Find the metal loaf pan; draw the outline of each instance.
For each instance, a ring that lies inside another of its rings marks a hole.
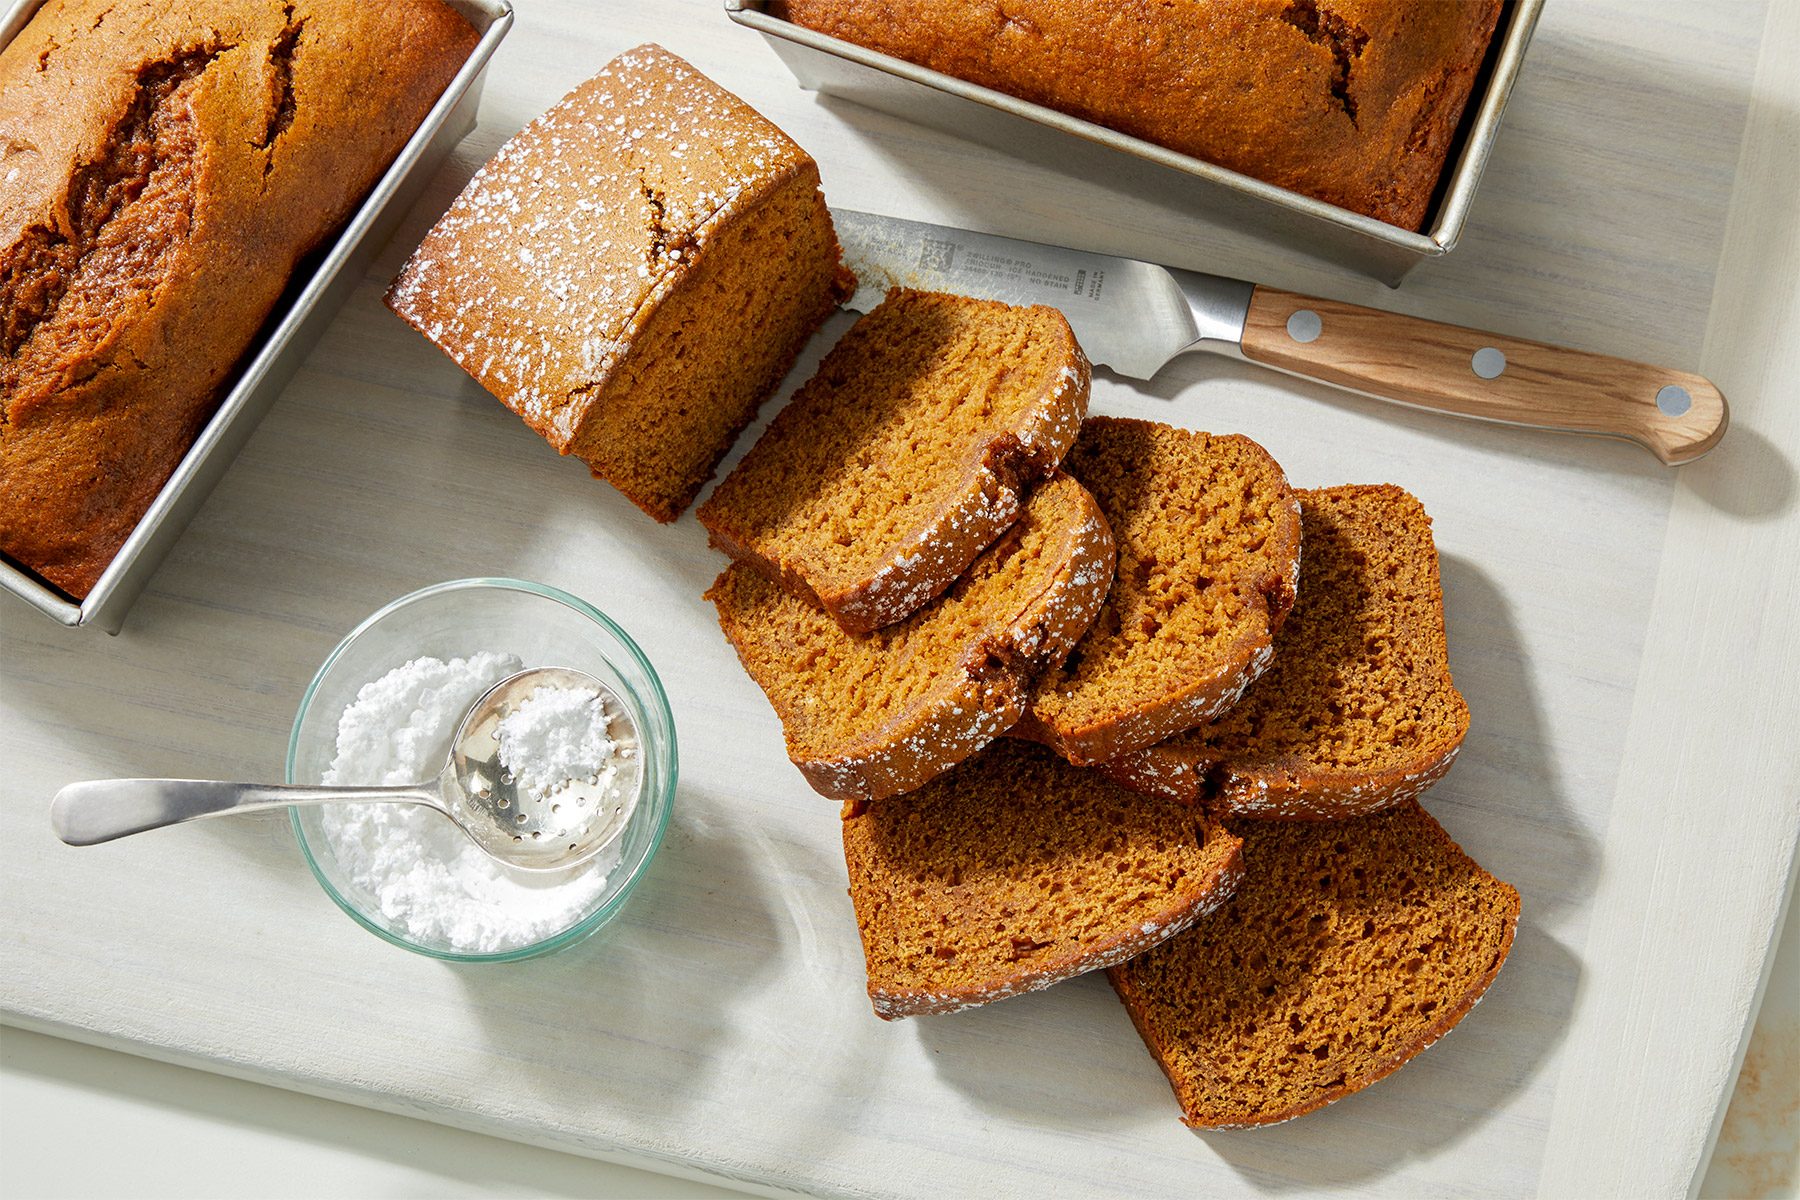
[[[1506,0],[1493,40],[1446,161],[1446,170],[1423,233],[1403,229],[1090,122],[790,23],[767,12],[767,0],[723,0],[730,19],[762,34],[804,88],[843,98],[1079,174],[1118,180],[1122,187],[1166,200],[1271,244],[1353,268],[1395,287],[1417,263],[1449,253],[1460,239],[1473,196],[1498,131],[1503,110],[1541,12],[1543,0]]]
[[[448,0],[482,35],[469,57],[417,129],[338,234],[313,256],[309,275],[294,280],[238,366],[238,374],[218,408],[89,595],[80,603],[14,564],[0,558],[0,586],[64,625],[96,627],[117,634],[131,604],[302,362],[453,147],[474,128],[487,64],[514,21],[511,0]],[[24,0],[11,6],[0,21],[0,48],[17,36],[44,0]]]

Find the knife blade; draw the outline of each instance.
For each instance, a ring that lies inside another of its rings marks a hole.
[[[1621,438],[1637,442],[1669,466],[1696,459],[1716,445],[1728,425],[1729,407],[1716,386],[1700,375],[1282,291],[1238,280],[1124,258],[834,207],[832,214],[847,265],[859,280],[847,307],[867,313],[895,286],[1058,308],[1091,360],[1127,377],[1148,380],[1171,360],[1191,350],[1223,354],[1371,397],[1454,415],[1551,431]]]
[[[1234,352],[1241,340],[1254,285],[1245,282],[1167,268],[1149,263],[834,207],[833,216],[847,265],[858,277],[858,290],[845,307],[870,312],[893,286],[949,292],[1021,305],[1042,304],[1061,309],[1091,360],[1132,378],[1149,380],[1172,358],[1209,340],[1226,353]]]

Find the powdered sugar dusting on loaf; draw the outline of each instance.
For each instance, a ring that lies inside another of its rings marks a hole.
[[[1080,479],[1088,469],[1109,515],[1119,522],[1121,576],[1137,582],[1115,589],[1107,602],[1113,608],[1079,651],[1085,669],[1048,672],[1036,687],[1020,734],[1046,743],[1077,765],[1099,765],[1205,723],[1239,702],[1248,686],[1272,663],[1271,637],[1297,590],[1298,508],[1279,466],[1260,446],[1238,435],[1210,436],[1147,421],[1095,416],[1085,422],[1068,467]],[[1248,463],[1245,499],[1260,502],[1243,517],[1261,535],[1255,551],[1243,551],[1236,538],[1194,518],[1218,508],[1204,489],[1235,455]],[[1160,574],[1209,580],[1175,603],[1179,618],[1157,610],[1131,589]],[[1197,628],[1191,614],[1213,603],[1232,603],[1236,611],[1226,631],[1198,639],[1177,632]],[[1137,687],[1125,697],[1111,683],[1130,664]],[[1169,542],[1179,545],[1182,565],[1170,561]]]
[[[481,169],[413,255],[388,295],[391,306],[556,445],[567,450],[580,408],[570,400],[601,385],[617,370],[633,332],[707,246],[719,227],[809,160],[779,129],[679,59],[656,46],[641,46],[620,56],[515,136]]]
[[[698,514],[714,545],[819,604],[851,632],[867,632],[902,621],[952,585],[1018,518],[1028,486],[1051,475],[1076,438],[1087,407],[1089,368],[1062,315],[1050,309],[1019,310],[996,302],[898,289],[849,331]],[[992,363],[983,355],[971,372],[940,350],[946,331],[991,328],[1019,341],[1047,341],[1059,352],[1027,376],[979,382]],[[946,393],[964,397],[973,387],[1001,394],[968,425],[924,455],[915,455],[921,430],[937,424]],[[862,380],[896,358],[908,367],[903,384],[870,388]],[[847,511],[866,522],[850,537],[842,524]],[[916,324],[919,312],[948,314],[948,320]],[[795,445],[831,451],[796,459]],[[859,469],[846,477],[839,468],[848,457]],[[904,465],[906,476],[889,472],[894,464]]]
[[[1299,591],[1305,547],[1303,537],[1297,536],[1295,553],[1288,566],[1285,595],[1290,604],[1298,597]],[[1300,500],[1296,497],[1292,503],[1292,516],[1297,527],[1302,523],[1302,509]]]
[[[977,555],[1016,520],[1023,507],[1018,488],[1005,485],[988,465],[977,465],[963,497],[937,520],[919,529],[886,563],[874,571],[864,586],[851,592],[838,604],[838,616],[861,628],[874,629],[902,620],[949,586]]]
[[[1010,627],[1011,642],[1028,661],[1031,675],[1065,658],[1100,613],[1116,567],[1116,547],[1111,530],[1091,496],[1070,479],[1069,486],[1079,489],[1084,512],[1069,532],[1066,564],[1037,597],[1033,598]]]
[[[972,604],[978,614],[960,648],[960,657],[932,678],[932,685],[891,708],[885,704],[886,671],[917,671],[917,664],[898,660],[871,670],[860,684],[871,691],[867,726],[852,736],[834,731],[822,746],[810,743],[815,725],[809,700],[817,691],[804,671],[786,687],[796,667],[791,653],[767,651],[759,641],[760,621],[749,620],[728,601],[725,580],[759,578],[742,565],[732,567],[709,594],[720,605],[721,624],[751,675],[770,698],[786,730],[789,755],[815,790],[853,805],[914,789],[966,759],[1013,726],[1022,715],[1029,678],[1047,662],[1066,653],[1100,609],[1112,569],[1112,535],[1091,496],[1070,477],[1058,475],[1037,490],[1027,505],[1025,521],[1039,523],[1051,536],[1023,564],[1022,578],[1006,576],[1003,568],[980,578],[996,591]],[[844,632],[812,606],[765,583],[775,605],[827,644],[843,639],[844,648],[881,645],[879,638],[906,636],[906,627],[865,636]],[[929,622],[935,610],[929,607],[909,620]]]

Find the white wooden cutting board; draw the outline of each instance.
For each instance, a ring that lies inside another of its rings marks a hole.
[[[117,639],[60,629],[7,601],[0,652],[0,1011],[13,1022],[547,1145],[701,1168],[755,1184],[845,1194],[1682,1194],[1706,1152],[1783,901],[1800,815],[1796,351],[1795,97],[1796,5],[1550,3],[1461,248],[1395,292],[1260,249],[1185,214],[799,91],[759,39],[729,24],[710,0],[598,4],[521,0],[518,27],[493,64],[482,122],[194,523]],[[952,1017],[883,1024],[869,1013],[832,805],[811,794],[783,757],[777,724],[698,597],[721,564],[692,520],[660,528],[544,445],[378,304],[384,280],[479,160],[619,49],[658,40],[749,99],[816,154],[834,203],[1151,258],[1711,373],[1736,403],[1736,429],[1708,461],[1672,474],[1632,447],[1452,422],[1332,394],[1222,361],[1180,361],[1142,389],[1102,374],[1092,407],[1257,437],[1301,486],[1393,480],[1418,493],[1437,520],[1455,673],[1475,720],[1459,765],[1428,803],[1468,850],[1525,896],[1513,961],[1457,1034],[1385,1083],[1309,1119],[1253,1134],[1193,1135],[1106,985],[1094,978]],[[223,821],[78,852],[52,840],[47,798],[64,781],[102,775],[276,776],[299,691],[341,633],[395,595],[444,578],[489,573],[541,579],[588,597],[629,627],[664,674],[683,743],[675,823],[650,877],[614,927],[566,955],[500,968],[458,968],[399,952],[360,931],[317,891],[282,820]]]

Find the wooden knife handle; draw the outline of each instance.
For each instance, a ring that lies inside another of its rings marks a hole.
[[[1710,450],[1725,433],[1729,415],[1725,398],[1711,382],[1698,375],[1257,286],[1253,292],[1242,342],[1244,356],[1262,364],[1380,398],[1453,414],[1551,430],[1620,437],[1642,444],[1669,466],[1693,460]]]

